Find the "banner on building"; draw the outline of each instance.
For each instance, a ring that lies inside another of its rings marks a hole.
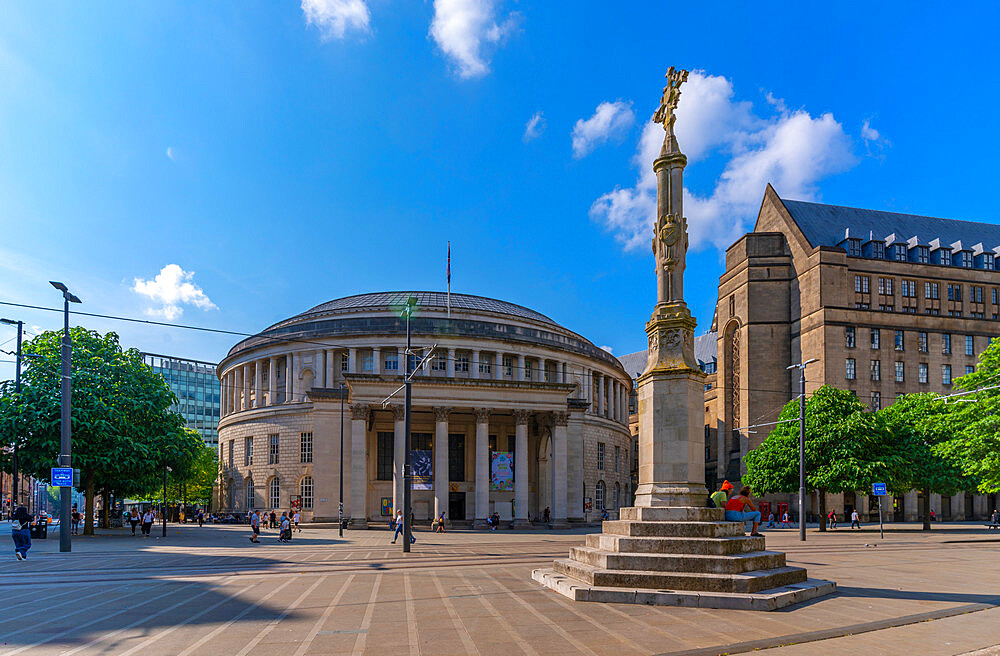
[[[490,484],[491,490],[506,491],[514,491],[513,453],[509,452],[493,452],[492,456],[491,479]]]
[[[433,459],[431,450],[411,450],[411,457],[412,485],[411,489],[416,490],[433,490]]]

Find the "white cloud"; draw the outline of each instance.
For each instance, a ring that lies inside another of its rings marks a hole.
[[[301,8],[308,24],[315,25],[320,29],[323,39],[342,39],[349,30],[354,30],[365,33],[370,32],[370,13],[365,0],[301,0]]]
[[[526,124],[523,139],[526,142],[536,139],[545,131],[546,123],[542,112],[538,111],[532,116]]]
[[[804,110],[788,111],[783,101],[768,93],[766,99],[776,113],[769,116],[758,115],[749,101],[736,101],[731,80],[694,70],[683,88],[675,127],[679,144],[691,163],[713,154],[721,154],[726,161],[710,195],[700,196],[685,188],[684,201],[692,249],[708,245],[725,248],[751,227],[767,183],[771,182],[780,193],[798,199],[811,199],[817,196],[817,183],[828,176],[851,168],[856,162],[849,139],[842,126],[828,113],[814,117]],[[591,217],[605,225],[627,249],[648,248],[656,212],[656,182],[651,166],[664,140],[662,126],[649,123],[644,126],[633,161],[640,173],[633,187],[615,189],[599,197],[591,206]]]
[[[174,154],[173,147],[167,147],[166,151],[166,155],[169,159],[173,161],[175,158]]]
[[[520,15],[513,12],[498,22],[496,15],[496,2],[492,0],[434,0],[434,14],[430,29],[430,35],[441,50],[453,63],[459,76],[463,78],[471,78],[483,76],[489,72],[489,51],[516,29]]]
[[[877,130],[871,126],[871,119],[864,119],[861,129],[860,135],[865,143],[868,155],[876,157],[880,159],[884,159],[883,151],[888,147],[891,146],[891,142]]]
[[[634,123],[635,117],[630,102],[619,100],[614,102],[603,102],[599,104],[590,118],[577,120],[572,131],[572,143],[574,158],[581,158],[593,151],[596,147],[612,139],[621,139]]]
[[[161,316],[171,321],[181,316],[183,312],[183,305],[191,305],[203,309],[219,309],[193,281],[194,272],[186,272],[177,264],[167,264],[152,280],[134,279],[133,291],[149,298],[157,303],[159,307],[147,308],[146,313],[153,316]]]
[[[600,346],[599,348],[605,351],[610,354],[613,354],[613,349],[611,346],[603,345],[605,346]]]

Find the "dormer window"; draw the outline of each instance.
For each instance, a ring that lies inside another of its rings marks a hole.
[[[913,253],[913,257],[914,261],[924,264],[929,263],[929,247],[925,246],[917,246],[912,249]]]
[[[884,242],[878,241],[873,241],[872,244],[871,257],[878,259],[885,259],[885,246]]]
[[[907,261],[907,249],[905,244],[893,244],[892,247],[893,259],[896,261]]]
[[[848,255],[854,257],[861,257],[861,240],[856,238],[847,238],[847,245]]]
[[[937,263],[943,266],[948,266],[952,264],[951,258],[952,254],[950,248],[942,248],[937,250]]]
[[[995,255],[987,253],[983,253],[981,257],[982,257],[982,268],[986,270],[995,270]]]
[[[965,268],[973,268],[973,255],[971,251],[961,251],[958,255],[960,260],[959,265]]]

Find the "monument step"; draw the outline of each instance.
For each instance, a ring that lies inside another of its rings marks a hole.
[[[669,590],[645,590],[604,586],[592,586],[558,573],[550,568],[533,570],[532,579],[574,601],[584,601],[614,603],[631,603],[655,605],[744,610],[771,611],[833,593],[836,589],[836,583],[809,578],[804,581],[751,593],[702,592]]]
[[[644,521],[724,521],[724,510],[720,508],[698,507],[624,507],[619,510],[619,519],[623,520]]]
[[[607,534],[634,537],[703,537],[708,538],[738,536],[744,535],[744,524],[740,522],[731,522],[665,521],[610,520],[603,522],[602,533]]]
[[[743,593],[751,593],[804,581],[807,577],[806,569],[788,566],[737,574],[694,573],[688,572],[665,572],[645,570],[608,570],[567,559],[559,559],[554,562],[554,571],[594,586],[601,586],[640,589],[651,589]]]
[[[736,555],[675,554],[651,554],[610,552],[589,547],[573,547],[570,552],[570,559],[602,569],[613,570],[633,570],[729,574],[736,574],[784,567],[786,563],[784,554],[779,552],[757,551]]]
[[[652,537],[631,537],[616,535],[605,535],[601,533],[593,533],[585,537],[587,546],[606,551],[614,551],[634,553],[665,553],[730,555],[764,550],[764,537],[739,536],[718,538],[695,538],[673,537],[666,538]]]

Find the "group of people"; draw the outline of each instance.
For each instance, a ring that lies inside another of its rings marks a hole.
[[[275,511],[264,513],[254,510],[249,517],[249,523],[252,533],[248,540],[254,543],[259,543],[260,532],[263,524],[268,523],[270,527],[279,529],[278,543],[291,543],[293,530],[301,533],[300,522],[301,516],[297,510],[282,512],[279,519]]]
[[[710,496],[715,507],[725,508],[725,520],[733,522],[752,522],[752,529],[750,536],[761,536],[758,530],[761,519],[761,514],[752,500],[750,486],[743,486],[739,492],[731,497],[729,495],[734,489],[732,484],[726,479],[718,490]]]
[[[828,525],[830,529],[836,529],[838,524],[838,517],[835,510],[831,510],[827,515]],[[853,509],[851,513],[851,524],[850,528],[856,528],[861,529],[860,522],[860,514],[857,509]]]

